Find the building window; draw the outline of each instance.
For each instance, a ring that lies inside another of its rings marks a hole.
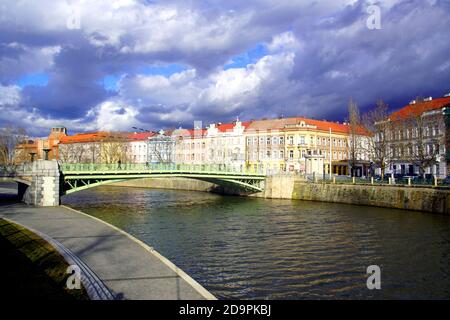
[[[289,158],[292,159],[294,158],[294,152],[295,151],[291,150],[289,152]]]
[[[288,139],[288,143],[291,145],[295,144],[294,143],[294,137],[293,136],[289,136]]]
[[[260,140],[260,145],[263,145],[264,143],[264,137],[261,137]]]
[[[284,137],[280,137],[279,140],[281,145],[285,144],[284,143]]]

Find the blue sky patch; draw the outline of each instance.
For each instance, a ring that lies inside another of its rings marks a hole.
[[[149,75],[162,75],[167,77],[173,75],[171,74],[179,73],[183,71],[188,70],[189,68],[180,64],[167,64],[169,65],[148,66],[143,67],[138,70],[139,75],[140,74]]]
[[[250,64],[256,63],[259,59],[268,54],[267,47],[263,44],[258,44],[258,45],[249,50],[243,54],[239,55],[236,56],[232,58],[230,63],[226,64],[223,69],[225,70],[233,68],[243,68]]]
[[[47,74],[43,73],[37,73],[33,74],[29,74],[22,77],[17,81],[17,85],[18,85],[22,88],[28,86],[45,86],[47,85],[49,80],[49,76]]]
[[[107,91],[118,91],[118,83],[121,78],[121,75],[107,75],[109,76],[105,76],[100,82]]]

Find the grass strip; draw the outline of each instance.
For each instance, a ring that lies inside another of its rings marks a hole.
[[[90,300],[84,288],[71,290],[66,287],[66,282],[70,274],[66,273],[68,264],[55,248],[46,241],[26,228],[0,218],[0,270],[2,277],[2,295],[8,299],[35,299],[68,300]]]

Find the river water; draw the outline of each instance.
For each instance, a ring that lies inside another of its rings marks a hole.
[[[450,299],[450,217],[417,212],[347,205],[300,201],[256,199],[216,195],[211,193],[102,186],[63,197],[63,203],[115,225],[150,245],[182,269],[220,299],[446,299]],[[378,265],[381,269],[381,290],[368,290],[366,268],[371,265]]]

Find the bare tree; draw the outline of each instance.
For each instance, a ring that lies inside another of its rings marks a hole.
[[[101,147],[99,143],[92,141],[94,142],[90,142],[88,148],[87,148],[88,153],[86,156],[86,162],[97,163],[101,160],[100,157],[101,156],[100,151],[101,151]]]
[[[348,107],[349,129],[349,164],[350,168],[351,176],[354,176],[355,172],[355,167],[357,163],[361,149],[361,118],[360,114],[359,109],[356,102],[352,99],[350,99]]]
[[[73,144],[59,144],[58,147],[59,160],[64,163],[72,163],[74,162],[73,157],[74,152],[73,151]]]
[[[114,133],[110,132],[103,138],[101,142],[100,153],[100,158],[102,163],[119,163],[117,162],[125,163],[129,161],[129,156],[127,152],[128,142],[125,135],[120,133]]]
[[[363,115],[362,120],[363,126],[368,133],[367,142],[367,151],[376,167],[380,168],[381,172],[381,177],[384,177],[385,171],[389,163],[390,158],[389,139],[389,133],[391,125],[389,119],[388,106],[380,98],[377,102],[376,107]]]
[[[15,165],[23,161],[27,158],[26,150],[23,148],[15,148],[22,143],[25,142],[27,136],[25,130],[21,128],[15,128],[9,125],[8,125],[0,129],[0,165],[3,170],[14,171]]]
[[[148,147],[149,159],[153,159],[160,163],[170,163],[174,161],[173,156],[173,152],[175,147],[175,143],[172,137],[161,132],[159,134],[154,136],[149,139]]]

